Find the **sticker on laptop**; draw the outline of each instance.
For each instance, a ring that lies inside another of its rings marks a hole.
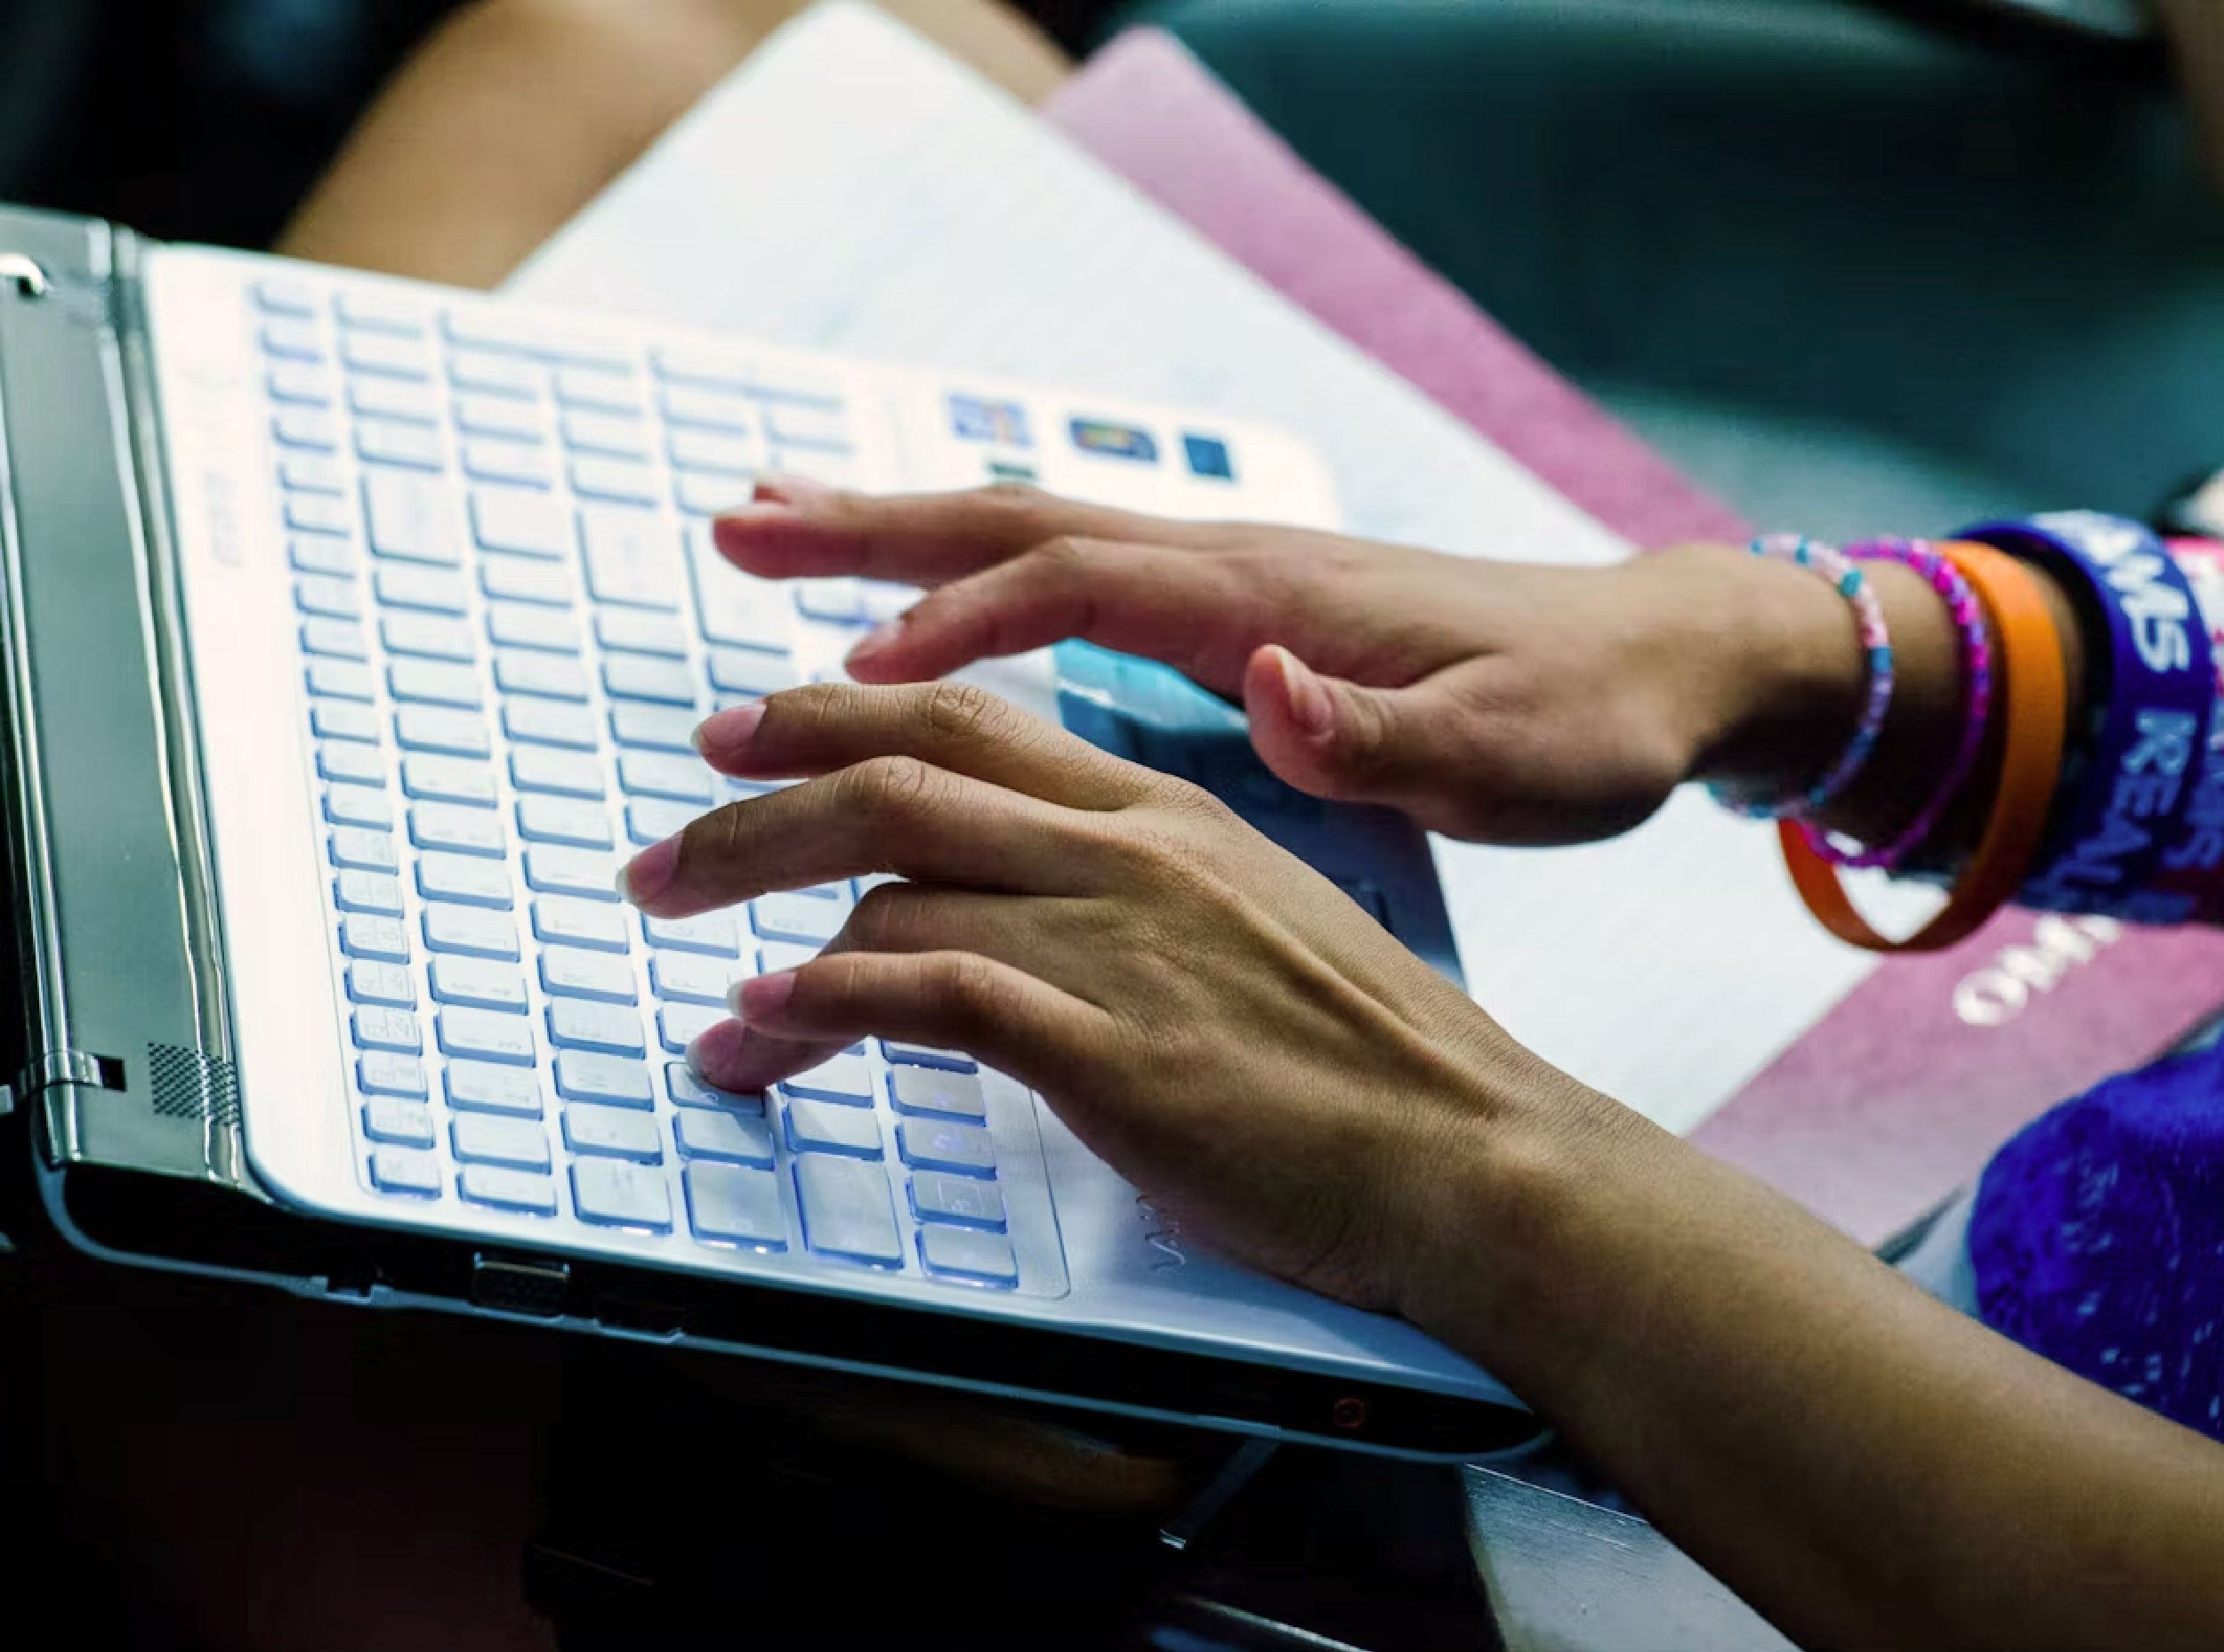
[[[992,458],[987,465],[987,471],[991,482],[1006,484],[1035,485],[1039,483],[1039,473],[1032,465]]]
[[[1157,463],[1159,454],[1156,439],[1147,431],[1106,421],[1076,418],[1070,423],[1071,438],[1076,448],[1085,454],[1147,464]]]
[[[948,399],[953,431],[960,439],[1022,448],[1033,446],[1030,424],[1025,407],[1019,403],[953,393]]]
[[[1231,482],[1236,479],[1232,456],[1227,442],[1216,438],[1185,432],[1183,441],[1188,464],[1192,474],[1200,479]]]

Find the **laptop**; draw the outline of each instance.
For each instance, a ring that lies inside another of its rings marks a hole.
[[[1203,1249],[1081,1146],[1036,1096],[962,1054],[873,1039],[761,1097],[707,1091],[681,1060],[737,979],[804,959],[839,931],[855,891],[825,886],[676,923],[641,919],[613,894],[622,858],[753,788],[713,775],[687,738],[704,713],[838,671],[857,629],[899,611],[913,592],[858,579],[757,582],[715,556],[708,525],[769,467],[860,488],[923,490],[1011,479],[1146,512],[1334,524],[1333,494],[1313,454],[1283,432],[1079,394],[677,333],[229,251],[161,246],[86,219],[0,209],[0,667],[6,701],[4,805],[23,1012],[0,1137],[68,1242],[109,1261],[248,1279],[351,1304],[460,1311],[1389,1453],[1471,1457],[1527,1441],[1537,1424],[1495,1380],[1414,1329],[1259,1277]],[[1115,752],[1197,778],[1330,875],[1424,957],[1458,970],[1425,836],[1397,817],[1300,797],[1257,765],[1235,710],[1158,666],[1073,646],[987,669],[987,680]]]

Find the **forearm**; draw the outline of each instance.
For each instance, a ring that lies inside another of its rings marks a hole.
[[[1462,1230],[1439,1236],[1443,1252],[1482,1260],[1446,1290],[1422,1285],[1408,1311],[1545,1406],[1564,1434],[1675,1539],[1794,1637],[1815,1646],[2213,1647],[2224,1623],[2224,1450],[2044,1362],[1937,1302],[1787,1201],[1607,1103],[1560,1100],[1495,1126],[1443,1190]]]

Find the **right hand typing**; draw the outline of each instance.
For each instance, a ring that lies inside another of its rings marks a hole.
[[[1245,706],[1260,757],[1285,780],[1313,795],[1398,807],[1434,830],[1474,840],[1527,844],[1581,842],[1624,831],[1654,813],[1675,786],[1792,703],[1814,705],[1822,728],[1858,697],[1861,666],[1840,600],[1820,584],[1731,551],[1696,547],[1597,570],[1480,561],[1286,528],[1181,522],[1083,505],[1021,488],[879,499],[779,478],[760,485],[757,504],[718,523],[720,549],[743,569],[769,578],[855,574],[931,588],[913,609],[858,645],[849,667],[863,682],[908,683],[1073,637],[1158,659]]]

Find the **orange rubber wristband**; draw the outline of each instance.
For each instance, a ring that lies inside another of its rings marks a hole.
[[[1781,822],[1779,834],[1792,878],[1811,912],[1835,937],[1865,949],[1889,953],[1939,951],[1960,942],[1986,923],[2016,893],[2039,847],[2060,773],[2067,713],[2067,693],[2059,633],[2035,577],[2011,557],[1986,546],[1950,541],[1938,547],[1969,582],[1984,604],[1999,641],[1994,661],[2005,739],[2000,783],[1979,843],[1944,908],[1912,937],[1895,942],[1882,935],[1855,909],[1833,868],[1811,850],[1794,822]]]

